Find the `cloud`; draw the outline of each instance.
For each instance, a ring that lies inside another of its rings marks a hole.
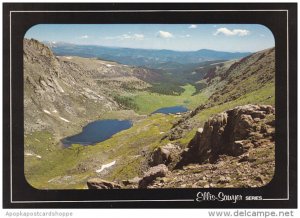
[[[223,28],[216,29],[218,30],[212,35],[216,35],[214,36],[221,34],[223,34],[227,36],[245,36],[250,34],[250,31],[249,31],[245,29],[235,29],[231,30],[227,28],[223,27]]]
[[[104,37],[106,38],[104,39],[111,40],[143,40],[145,38],[143,34],[123,34],[119,36]]]
[[[118,37],[122,40],[129,39],[133,38],[131,36],[127,34],[124,34]]]
[[[160,31],[157,33],[157,37],[162,38],[173,38],[174,37],[173,34],[172,34],[169,32],[164,31]]]
[[[83,35],[79,38],[84,39],[88,39],[90,37],[87,35]]]
[[[189,34],[184,34],[186,35],[181,35],[178,37],[183,38],[190,38],[192,36]]]
[[[144,35],[142,34],[135,34],[133,35],[134,39],[139,40],[140,40],[144,39]]]
[[[196,29],[197,27],[197,25],[193,24],[188,27],[190,29]]]

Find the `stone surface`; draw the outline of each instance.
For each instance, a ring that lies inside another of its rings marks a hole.
[[[122,181],[123,185],[127,186],[131,186],[129,185],[133,186],[138,184],[141,179],[142,178],[136,177],[132,178],[134,179],[124,180]]]
[[[120,189],[121,187],[122,186],[116,183],[104,180],[100,178],[92,178],[87,181],[87,185],[89,189]]]
[[[164,164],[168,166],[169,169],[172,169],[178,161],[180,158],[181,148],[178,146],[174,144],[170,143],[167,144],[161,147],[156,148],[152,154],[150,163],[148,164],[151,166],[155,166],[160,164]]]
[[[151,184],[153,183],[155,179],[159,177],[165,177],[168,171],[168,169],[165,164],[161,164],[154,167],[152,167],[145,173],[143,177],[139,182],[138,188],[146,188]]]
[[[155,149],[152,155],[152,158],[151,165],[154,166],[161,164],[167,164],[170,160],[170,151],[162,147],[158,147],[160,148]]]

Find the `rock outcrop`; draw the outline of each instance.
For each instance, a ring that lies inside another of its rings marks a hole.
[[[137,188],[139,181],[140,183],[141,178],[137,177],[132,178],[134,179],[124,180],[122,181],[123,185],[129,188]]]
[[[150,164],[150,166],[155,166],[160,164],[164,164],[168,166],[171,170],[175,162],[178,161],[180,157],[181,148],[177,145],[170,143],[167,144],[161,147],[156,148],[152,154]]]
[[[187,149],[182,154],[182,159],[177,165],[179,168],[186,164],[193,163],[215,162],[218,158],[218,156],[224,154],[233,156],[237,156],[242,154],[249,149],[249,147],[259,144],[259,141],[270,137],[273,139],[275,132],[274,122],[267,122],[270,120],[274,119],[275,114],[275,110],[272,106],[266,105],[245,105],[243,106],[239,106],[231,110],[226,111],[213,116],[204,124],[204,128],[199,128],[194,137],[189,144]]]
[[[98,178],[92,178],[87,181],[87,185],[89,189],[118,189],[122,188],[121,185],[117,184],[118,183],[111,182]]]
[[[244,105],[218,114],[213,116],[205,123],[203,128],[199,128],[194,137],[190,142],[187,149],[182,152],[182,158],[174,169],[167,174],[164,178],[153,181],[147,188],[233,188],[260,187],[266,185],[272,180],[275,169],[275,110],[272,106],[266,105]]]
[[[159,177],[163,177],[166,176],[167,172],[168,172],[168,168],[163,164],[159,164],[161,165],[158,165],[149,169],[144,175],[142,179],[139,181],[138,188],[142,189],[146,188],[153,183],[155,179]]]

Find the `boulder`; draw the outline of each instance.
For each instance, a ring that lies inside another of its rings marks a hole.
[[[170,151],[161,147],[157,148],[156,148],[153,153],[151,159],[152,159],[150,164],[151,166],[155,166],[161,164],[167,164],[169,162],[170,156]]]
[[[87,185],[89,189],[120,189],[121,187],[122,186],[118,184],[113,182],[108,181],[98,178],[92,178],[87,181]]]
[[[231,180],[231,178],[230,177],[220,176],[219,181],[218,179],[218,183],[225,184],[225,183],[229,183]]]
[[[156,178],[161,177],[165,177],[168,171],[167,165],[161,164],[154,167],[152,167],[145,173],[143,177],[139,182],[138,188],[142,189],[146,188],[153,183]]]
[[[133,177],[135,178],[128,180],[124,180],[122,181],[123,185],[127,186],[132,185],[137,185],[141,179],[142,178],[137,177]]]
[[[240,116],[236,118],[235,122],[233,123],[234,127],[232,136],[237,140],[241,140],[246,138],[252,130],[253,122],[254,122],[251,116],[250,115],[242,114]]]
[[[179,156],[180,148],[177,146],[171,143],[169,143],[161,147],[156,148],[152,154],[150,164],[150,166],[155,166],[161,164],[169,165],[169,164]]]
[[[241,140],[239,141],[234,141],[232,147],[231,146],[232,150],[230,152],[232,155],[237,156],[245,152],[246,148],[245,147],[245,141]]]

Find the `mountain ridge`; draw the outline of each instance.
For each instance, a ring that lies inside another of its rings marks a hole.
[[[78,56],[91,58],[95,57],[107,60],[115,61],[119,63],[123,64],[146,67],[155,69],[155,67],[159,62],[163,63],[168,62],[175,62],[181,64],[197,64],[201,63],[205,61],[220,60],[225,60],[238,59],[246,56],[252,54],[249,52],[229,52],[212,50],[206,49],[202,49],[194,51],[179,51],[164,49],[143,49],[133,48],[111,47],[96,45],[82,45],[63,43],[49,43],[54,53],[59,56]]]
[[[213,49],[204,48],[195,50],[182,50],[164,49],[160,49],[142,48],[125,47],[115,46],[108,46],[93,44],[81,44],[66,42],[62,41],[54,42],[46,41],[42,41],[40,42],[50,47],[54,47],[57,45],[64,45],[83,46],[91,46],[108,48],[125,49],[141,50],[160,51],[179,52],[188,52],[207,51],[225,52],[230,53],[247,53],[249,54],[258,52],[259,51],[254,52],[244,51],[225,51]],[[26,40],[31,40],[29,39],[28,39]],[[267,47],[266,49],[268,49]]]

